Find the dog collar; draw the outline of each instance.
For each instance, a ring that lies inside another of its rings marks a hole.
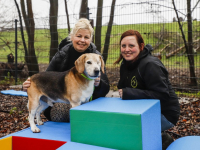
[[[81,75],[85,78],[89,80],[93,80],[89,78],[82,73]]]

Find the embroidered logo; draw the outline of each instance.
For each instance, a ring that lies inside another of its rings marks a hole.
[[[134,88],[138,87],[137,86],[137,81],[135,76],[133,76],[131,80],[131,86]]]

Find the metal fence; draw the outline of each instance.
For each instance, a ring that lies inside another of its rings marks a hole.
[[[118,5],[115,6],[114,20],[112,27],[112,31],[110,35],[110,39],[107,63],[106,64],[108,76],[112,87],[111,89],[116,89],[116,86],[119,79],[119,65],[112,65],[118,57],[120,52],[119,45],[119,40],[122,33],[127,30],[131,29],[138,30],[144,38],[146,44],[150,44],[154,47],[153,54],[155,57],[159,57],[169,72],[169,78],[175,90],[200,95],[200,15],[200,4],[198,4],[192,12],[192,31],[188,31],[193,33],[193,52],[195,75],[197,82],[197,86],[191,86],[190,83],[191,76],[189,67],[190,67],[183,39],[173,6],[163,1],[159,2],[155,1],[141,2]],[[17,32],[15,30],[15,25],[14,20],[5,22],[7,25],[0,29],[0,84],[10,82],[10,84],[16,84],[11,81],[13,75],[15,78],[15,68],[18,69],[17,79],[18,83],[23,82],[28,76],[28,70],[24,58],[24,49],[19,28],[19,22],[17,22]],[[34,18],[35,24],[35,39],[34,44],[40,71],[45,71],[49,61],[50,39],[49,22],[49,18]],[[103,54],[106,33],[110,16],[110,7],[103,7],[101,41],[101,53]],[[58,42],[68,36],[67,21],[67,16],[58,16]],[[179,4],[178,11],[180,16],[179,18],[187,41],[188,34],[187,21],[187,17],[182,14],[187,14],[186,7],[187,6],[186,2],[181,3],[185,3],[183,6]],[[97,8],[89,8],[89,19],[93,21],[94,29],[96,28],[96,18]],[[70,14],[70,25],[72,28],[80,14]],[[17,67],[10,54],[11,52],[14,58],[16,56],[15,51],[15,43],[17,46]],[[27,35],[24,27],[26,43],[27,41]],[[15,42],[16,32],[17,33],[17,43]],[[192,4],[193,7],[196,4]]]

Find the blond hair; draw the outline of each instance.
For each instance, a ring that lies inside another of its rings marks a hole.
[[[79,19],[72,30],[71,30],[69,38],[70,38],[70,41],[72,37],[77,33],[79,29],[88,29],[90,33],[90,39],[92,40],[93,33],[94,31],[91,25],[89,20],[85,18],[80,18],[82,19]]]

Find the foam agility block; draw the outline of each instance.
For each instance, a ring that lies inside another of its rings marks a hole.
[[[27,92],[22,91],[10,90],[5,90],[0,92],[3,94],[10,95],[20,96],[24,96],[27,97],[27,95],[28,97]]]
[[[161,119],[160,104],[159,100],[122,100],[119,98],[100,98],[88,103],[84,104],[80,106],[75,107],[70,110],[71,137],[71,141],[94,145],[111,148],[118,149],[123,149],[146,150],[162,150],[161,137]]]
[[[12,145],[13,149],[11,150],[41,150],[39,149],[44,150],[46,149],[51,150],[55,150],[67,142],[62,141],[50,140],[43,139],[31,138],[19,137],[13,136]]]
[[[0,140],[0,150],[12,150],[12,137],[7,137],[7,138]]]
[[[58,148],[64,144],[67,143],[62,141],[48,140],[44,139],[30,138],[14,136],[11,136],[4,139],[0,140],[0,149],[3,150],[38,150],[43,149],[54,150]]]
[[[200,136],[185,136],[187,137],[183,137],[176,140],[168,146],[167,150],[200,150]]]
[[[70,131],[70,123],[58,122],[53,122],[49,121],[44,123],[45,124],[38,127],[42,130],[41,131],[40,133],[32,133],[31,129],[29,128],[20,131],[15,133],[13,133],[0,139],[0,150],[13,150],[11,149],[4,149],[5,147],[14,145],[15,148],[20,148],[18,149],[12,149],[15,150],[23,150],[26,148],[26,150],[38,150],[42,149],[47,150],[45,149],[52,150],[77,150],[81,149],[82,150],[109,150],[111,149],[107,148],[79,143],[73,142],[72,143],[70,136],[71,132]],[[14,136],[13,140],[14,142],[7,141],[7,139],[12,139]],[[58,146],[64,142],[65,144],[57,148],[57,146]],[[39,146],[41,148],[36,148],[35,146]],[[8,144],[4,143],[6,140]],[[41,144],[43,144],[43,147],[41,147]],[[23,149],[22,147],[18,146],[23,146]]]

